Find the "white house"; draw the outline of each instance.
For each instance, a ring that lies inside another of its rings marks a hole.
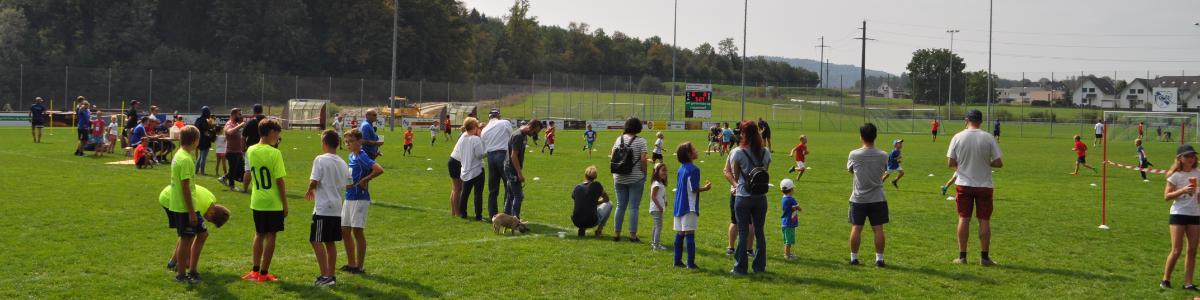
[[[1063,91],[1051,90],[1044,87],[1012,87],[1010,88],[996,88],[997,98],[1000,103],[1011,104],[1030,104],[1034,101],[1047,101],[1047,102],[1059,100],[1063,99]]]
[[[1189,109],[1194,110],[1200,106],[1200,76],[1165,76],[1156,78],[1153,82],[1153,87],[1173,87],[1178,88],[1180,109]]]
[[[1120,91],[1116,101],[1117,108],[1144,109],[1151,99],[1152,95],[1152,83],[1147,79],[1139,78],[1131,81],[1124,89]]]
[[[1092,76],[1079,77],[1079,83],[1074,92],[1071,100],[1073,105],[1092,106],[1097,106],[1107,108],[1115,107],[1117,94],[1111,81],[1105,79]]]
[[[894,98],[894,91],[887,82],[883,82],[877,87],[876,92],[880,97],[887,98]]]

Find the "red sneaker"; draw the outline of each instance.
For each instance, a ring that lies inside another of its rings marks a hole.
[[[260,274],[258,272],[252,271],[245,274],[241,277],[243,280],[252,281],[259,281]]]
[[[261,282],[270,281],[275,281],[279,280],[272,274],[266,274],[264,275],[258,275],[257,277],[257,281]]]

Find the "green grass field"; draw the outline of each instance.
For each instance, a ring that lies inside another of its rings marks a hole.
[[[897,189],[887,187],[893,222],[887,225],[889,267],[848,266],[846,210],[852,179],[844,170],[846,153],[857,147],[857,134],[846,132],[776,129],[775,162],[770,167],[775,182],[784,177],[791,160],[785,154],[800,133],[810,137],[809,172],[798,183],[797,197],[802,208],[795,261],[782,260],[777,191],[769,193],[767,273],[743,277],[728,276],[733,262],[724,253],[729,215],[725,181],[720,177],[721,156],[701,156],[702,176],[714,183],[714,192],[703,194],[697,239],[699,272],[671,267],[671,253],[650,251],[648,243],[653,222],[646,211],[649,192],[639,208],[641,244],[611,241],[611,223],[604,239],[572,237],[569,193],[587,165],[601,165],[601,182],[611,191],[604,151],[590,156],[578,150],[583,143],[580,131],[559,131],[559,151],[552,156],[534,152],[527,155],[527,197],[524,214],[533,224],[531,234],[515,236],[494,235],[489,224],[463,221],[449,217],[446,160],[453,144],[440,140],[430,148],[427,131],[417,131],[415,156],[401,157],[400,132],[389,132],[380,162],[387,172],[371,184],[375,199],[366,231],[370,242],[365,265],[368,275],[339,274],[337,286],[319,289],[310,286],[318,271],[307,237],[312,204],[302,198],[313,158],[320,150],[315,131],[287,131],[281,145],[288,170],[287,183],[291,212],[279,239],[272,271],[283,279],[274,283],[243,282],[238,277],[250,268],[252,230],[248,195],[222,190],[212,176],[201,176],[198,183],[214,190],[220,202],[234,212],[225,228],[212,228],[200,265],[204,281],[194,286],[176,283],[164,266],[176,237],[166,226],[156,198],[159,190],[169,183],[167,167],[136,171],[132,165],[105,164],[123,159],[119,154],[95,158],[72,157],[74,130],[54,129],[43,144],[31,144],[26,128],[1,128],[0,177],[6,178],[0,202],[0,233],[6,253],[0,271],[0,298],[496,298],[774,298],[917,298],[1080,299],[1181,298],[1195,296],[1183,290],[1183,262],[1173,278],[1177,289],[1163,292],[1157,285],[1169,246],[1166,222],[1169,206],[1162,201],[1163,175],[1153,175],[1151,183],[1142,183],[1136,172],[1109,169],[1109,231],[1098,230],[1100,210],[1100,177],[1088,171],[1077,177],[1069,176],[1074,158],[1069,139],[1007,137],[1002,143],[1006,168],[998,170],[992,254],[999,267],[978,266],[977,240],[971,240],[971,265],[950,264],[956,255],[954,206],[937,188],[952,173],[945,166],[944,155],[949,135],[932,144],[927,135],[881,135],[879,141],[906,138],[904,167],[908,173]],[[1148,143],[1149,156],[1161,169],[1169,166],[1174,144]],[[703,141],[703,131],[669,131],[666,143],[672,147],[683,141]],[[1130,142],[1110,148],[1112,160],[1133,163],[1134,150]],[[599,145],[603,148],[619,133],[602,130]],[[874,248],[865,241],[861,254],[869,259]],[[1101,150],[1095,147],[1088,161],[1099,163]],[[673,241],[667,219],[664,241]],[[959,122],[947,122],[945,128],[961,128]],[[567,239],[557,238],[558,231],[568,231]],[[668,158],[671,171],[679,165]],[[346,259],[339,248],[339,265]]]

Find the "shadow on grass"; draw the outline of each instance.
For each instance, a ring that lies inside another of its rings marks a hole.
[[[412,281],[394,278],[378,275],[364,274],[366,275],[360,275],[359,277],[392,287],[413,291],[422,298],[438,298],[443,296],[442,293],[428,286]],[[390,297],[391,295],[386,295]]]
[[[201,273],[202,282],[189,288],[198,292],[203,298],[216,299],[231,299],[239,297],[229,292],[227,286],[243,281],[240,277],[232,274],[218,273]]]
[[[996,268],[1026,272],[1060,276],[1072,278],[1080,278],[1092,280],[1099,280],[1108,281],[1117,280],[1130,281],[1131,278],[1119,275],[1113,275],[1097,274],[1073,270],[1039,267],[1023,266],[1017,265],[1006,264],[995,266]]]
[[[889,264],[887,268],[888,269],[906,272],[912,272],[932,276],[940,277],[953,280],[963,280],[989,284],[995,284],[998,282],[993,279],[960,272],[950,272],[933,269],[928,267],[910,268],[902,266]]]
[[[830,280],[821,278],[796,276],[782,273],[777,273],[769,271],[761,273],[753,273],[746,275],[732,275],[728,270],[710,267],[702,267],[699,272],[718,277],[722,276],[736,278],[743,278],[750,281],[774,283],[782,283],[796,285],[814,285],[826,288],[850,291],[858,291],[866,293],[876,292],[875,288],[871,286],[856,283]]]
[[[281,290],[293,293],[307,299],[344,299],[344,298],[335,294],[331,293],[331,289],[342,290],[349,290],[349,289],[336,283],[333,287],[317,287],[306,281],[300,280],[303,284],[294,282],[295,280],[286,281],[281,280],[270,284],[278,285]],[[376,295],[382,295],[382,293],[376,292]]]
[[[408,211],[423,211],[421,210],[410,207],[380,201],[376,201],[371,205],[391,209],[401,210]]]

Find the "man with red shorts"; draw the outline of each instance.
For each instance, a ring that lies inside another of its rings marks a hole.
[[[965,264],[971,217],[973,209],[979,223],[979,234],[981,253],[981,263],[984,267],[996,264],[989,258],[990,234],[990,220],[993,209],[993,193],[992,168],[1002,168],[1001,151],[994,137],[980,129],[982,112],[972,109],[966,115],[967,128],[953,136],[947,152],[948,166],[955,170],[956,182],[956,208],[958,216],[957,237],[960,252],[958,258],[952,261],[956,264]]]

